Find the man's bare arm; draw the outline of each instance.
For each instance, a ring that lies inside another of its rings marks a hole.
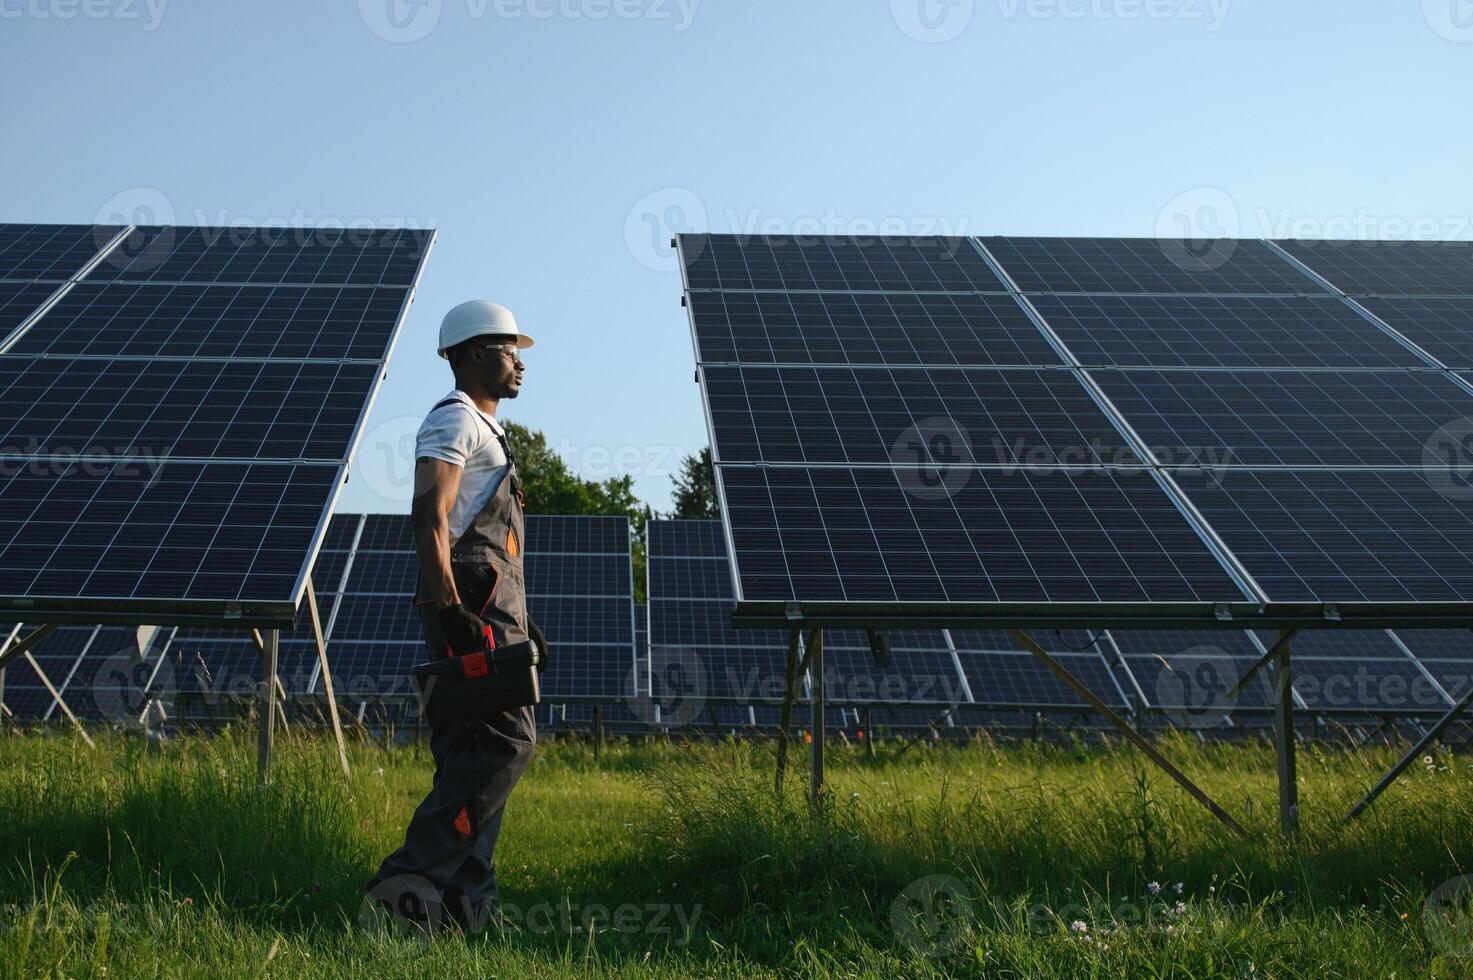
[[[438,609],[446,609],[460,602],[450,563],[450,534],[448,517],[456,499],[463,467],[428,457],[417,460],[415,471],[415,494],[412,506],[411,520],[417,553],[429,594]]]

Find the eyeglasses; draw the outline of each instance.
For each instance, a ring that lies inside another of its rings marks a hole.
[[[508,344],[491,344],[483,345],[483,349],[491,351],[498,351],[511,356],[514,361],[520,361],[521,359],[516,344],[506,343]]]

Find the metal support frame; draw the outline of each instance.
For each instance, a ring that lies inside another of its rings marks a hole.
[[[593,739],[594,759],[600,759],[604,745],[603,704],[593,704]]]
[[[1428,745],[1437,740],[1467,707],[1473,703],[1473,685],[1462,698],[1447,711],[1355,805],[1342,819],[1339,826],[1343,827],[1362,813],[1418,758]]]
[[[19,640],[13,638],[20,627],[12,631],[12,638],[0,648],[0,672],[4,669],[9,663],[26,653],[57,630],[57,624],[45,624]]]
[[[1292,836],[1298,831],[1299,809],[1296,761],[1295,706],[1292,686],[1291,641],[1294,631],[1284,631],[1274,646],[1278,659],[1275,681],[1275,709],[1274,714],[1281,832],[1286,836]]]
[[[874,732],[872,722],[872,709],[867,704],[862,710],[863,725],[866,756],[870,759],[875,759]]]
[[[1277,657],[1281,648],[1286,646],[1298,632],[1298,630],[1290,630],[1280,633],[1280,637],[1242,676],[1226,694],[1225,698],[1230,702],[1234,702],[1248,682],[1266,665]]]
[[[350,769],[342,727],[326,650],[326,645],[312,578],[308,576],[305,593],[318,658],[320,677],[322,681],[341,766],[345,779],[350,776]]]
[[[258,786],[263,788],[269,783],[277,705],[276,696],[278,684],[277,673],[279,630],[267,630],[263,639],[259,631],[252,630],[252,634],[259,644],[262,656],[262,673],[258,691],[258,698],[260,706],[260,727],[258,749]]]
[[[807,657],[811,650],[811,641],[800,664],[799,654],[800,634],[797,629],[791,630],[786,665],[786,683],[780,717],[775,776],[775,792],[781,793],[791,729],[793,703],[796,697],[798,681],[807,665]]]
[[[59,706],[89,747],[96,748],[95,744],[78,719],[73,713],[62,696],[29,650],[22,654],[43,685],[51,695],[55,703]]]
[[[1010,633],[1019,644],[1039,660],[1092,707],[1109,721],[1137,748],[1208,810],[1217,819],[1236,835],[1246,838],[1248,834],[1234,819],[1197,785],[1182,773],[1140,733],[1059,663],[1023,630],[1011,630]]]
[[[811,801],[816,810],[822,803],[825,791],[824,766],[826,720],[825,692],[823,664],[823,629],[813,631],[813,643],[807,657],[812,660],[812,689],[811,708],[812,712],[811,753]]]

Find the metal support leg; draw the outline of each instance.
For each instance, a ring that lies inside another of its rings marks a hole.
[[[1275,646],[1278,651],[1278,662],[1275,681],[1275,726],[1281,832],[1286,836],[1293,836],[1298,827],[1299,812],[1296,762],[1295,723],[1290,646],[1292,632],[1285,632]]]
[[[89,747],[96,748],[95,744],[54,685],[30,652],[26,651],[23,656],[52,697],[55,703],[59,706]]]
[[[815,640],[809,655],[812,663],[812,773],[811,798],[815,809],[821,804],[825,789],[824,780],[824,758],[826,718],[823,659],[823,630],[814,630]]]
[[[40,627],[23,638],[15,639],[19,631],[19,626],[12,630],[10,639],[4,644],[0,646],[0,671],[11,662],[20,657],[58,629],[55,624],[48,624]]]
[[[800,678],[807,663],[807,658],[811,648],[813,634],[810,634],[809,650],[805,652],[801,665],[799,659],[799,648],[800,632],[795,629],[790,632],[790,638],[786,668],[786,683],[780,717],[775,775],[775,792],[781,792],[791,731],[793,702],[796,697]]]
[[[1279,640],[1261,657],[1252,665],[1225,695],[1226,699],[1230,702],[1234,702],[1248,682],[1265,666],[1277,656],[1281,649],[1287,645],[1297,633],[1297,630],[1290,630],[1285,632],[1281,632]]]
[[[309,575],[306,587],[306,595],[318,657],[322,682],[341,765],[345,778],[349,776],[350,771],[345,742],[332,677],[327,658],[325,641],[313,584]]]
[[[1142,735],[1108,706],[1086,686],[1071,674],[1026,633],[1020,630],[1011,630],[1011,635],[1083,699],[1108,720],[1133,744],[1208,810],[1218,820],[1240,837],[1248,837],[1247,832],[1200,788],[1177,769]]]
[[[602,704],[594,704],[593,711],[594,759],[600,758],[604,744],[604,732],[602,708]]]
[[[874,735],[872,721],[872,709],[867,706],[863,708],[863,721],[866,757],[873,760],[875,756]]]
[[[1400,774],[1414,762],[1430,744],[1440,738],[1445,731],[1468,706],[1473,703],[1473,685],[1464,695],[1365,795],[1342,820],[1340,826],[1344,826],[1368,808]]]
[[[258,786],[264,787],[269,781],[276,715],[276,690],[279,632],[274,629],[265,632],[261,646],[262,654],[262,673],[259,688],[260,716],[260,727],[258,751]]]

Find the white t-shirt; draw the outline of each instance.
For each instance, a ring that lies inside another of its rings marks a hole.
[[[496,434],[505,432],[494,417],[482,412],[464,392],[456,389],[439,401],[455,398],[456,404],[443,406],[430,412],[419,429],[416,441],[416,459],[429,457],[462,467],[462,474],[457,497],[449,516],[449,528],[452,541],[459,538],[494,495],[508,469],[508,462]]]

